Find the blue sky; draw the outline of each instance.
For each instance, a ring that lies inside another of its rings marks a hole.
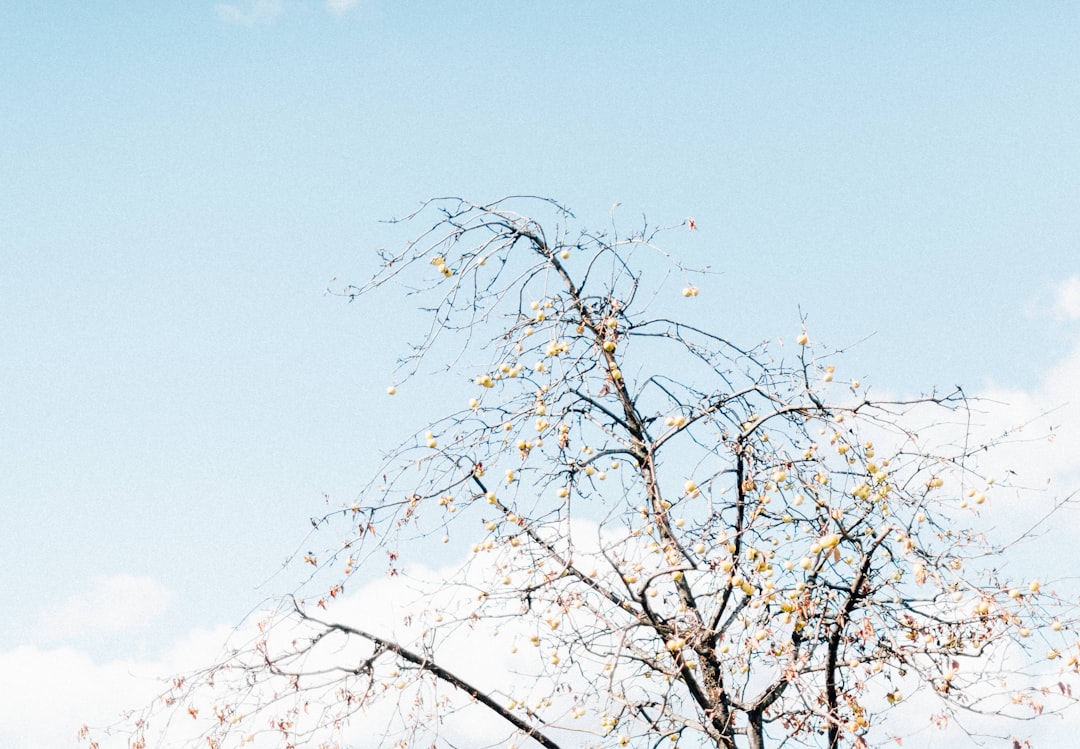
[[[99,668],[134,654],[156,660],[197,629],[233,624],[265,597],[286,588],[287,576],[260,586],[302,542],[308,518],[325,504],[354,496],[375,467],[378,450],[424,424],[426,403],[386,405],[394,355],[411,333],[409,311],[368,311],[323,292],[372,273],[375,249],[403,236],[379,221],[407,213],[426,197],[451,194],[481,201],[520,192],[554,196],[591,225],[607,224],[613,202],[632,224],[643,213],[662,224],[694,216],[702,231],[672,241],[687,264],[712,266],[701,300],[728,337],[745,342],[791,334],[805,313],[816,338],[851,350],[848,365],[881,387],[908,392],[960,383],[1039,408],[1058,406],[1080,379],[1080,127],[1080,6],[1074,3],[737,4],[645,3],[421,3],[240,0],[229,3],[5,3],[0,10],[0,378],[0,550],[7,615],[0,622],[0,657],[18,652],[42,659],[69,647]],[[148,604],[114,626],[62,627],[58,619],[93,618],[94,593],[125,589]]]

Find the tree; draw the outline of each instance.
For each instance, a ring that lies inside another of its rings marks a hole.
[[[197,739],[210,745],[336,746],[362,725],[367,746],[480,745],[460,738],[460,726],[484,720],[501,740],[527,746],[740,747],[866,747],[904,736],[893,711],[972,731],[968,715],[1025,719],[1069,706],[1078,668],[1075,605],[1047,583],[1005,574],[1002,566],[1040,521],[997,541],[981,515],[987,493],[1010,491],[985,473],[994,443],[973,438],[974,405],[960,389],[909,399],[874,398],[858,381],[838,379],[836,352],[819,351],[804,331],[790,344],[743,348],[670,309],[707,302],[690,280],[697,277],[655,245],[662,229],[643,228],[628,236],[572,230],[573,215],[548,199],[514,198],[481,205],[455,199],[432,201],[406,220],[410,226],[435,214],[432,226],[398,253],[382,253],[382,272],[344,294],[361,303],[391,281],[405,280],[431,313],[431,327],[402,361],[402,388],[425,362],[437,361],[446,384],[467,379],[472,398],[393,451],[359,500],[312,520],[320,534],[344,528],[344,544],[303,558],[313,567],[309,585],[257,622],[252,635],[210,668],[175,680],[151,711],[135,716],[134,746],[157,745],[154,731],[190,733],[170,716],[190,714]],[[445,575],[412,580],[418,603],[383,632],[370,628],[344,593],[379,576],[401,580],[448,542],[470,547],[469,559]],[[668,289],[670,275],[686,277],[681,295]],[[478,637],[495,665],[476,661]]]

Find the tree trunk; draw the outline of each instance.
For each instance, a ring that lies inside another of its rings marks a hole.
[[[746,730],[746,735],[748,739],[749,749],[764,749],[763,720],[763,713],[759,710],[753,710],[747,713],[748,722]]]

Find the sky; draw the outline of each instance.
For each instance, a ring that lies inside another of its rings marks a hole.
[[[373,311],[326,292],[373,274],[376,249],[401,240],[385,222],[440,194],[485,201],[516,192],[549,196],[569,206],[585,225],[607,226],[616,202],[628,222],[678,223],[692,215],[701,230],[673,241],[686,264],[716,270],[702,282],[702,299],[727,337],[747,343],[795,334],[804,316],[816,339],[847,350],[846,365],[887,391],[914,393],[960,384],[1034,416],[1051,408],[1064,445],[1078,445],[1080,355],[1080,6],[1073,2],[842,3],[394,3],[382,0],[0,3],[0,457],[1,673],[27,673],[26,684],[5,676],[0,703],[0,744],[30,747],[73,747],[73,727],[143,698],[149,673],[183,663],[293,581],[281,562],[303,546],[310,516],[357,493],[377,466],[379,453],[422,426],[433,400],[386,399],[396,360],[420,319],[404,305]],[[1080,452],[1061,449],[1045,465],[1061,481],[1080,477]],[[43,708],[60,699],[64,720]]]

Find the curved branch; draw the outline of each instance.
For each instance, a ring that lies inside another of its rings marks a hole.
[[[489,694],[426,657],[413,652],[394,642],[344,624],[323,621],[308,615],[296,606],[296,612],[301,618],[330,630],[360,637],[416,666],[426,672],[464,692],[547,749],[561,749],[557,743],[534,726],[521,719],[491,698]]]

